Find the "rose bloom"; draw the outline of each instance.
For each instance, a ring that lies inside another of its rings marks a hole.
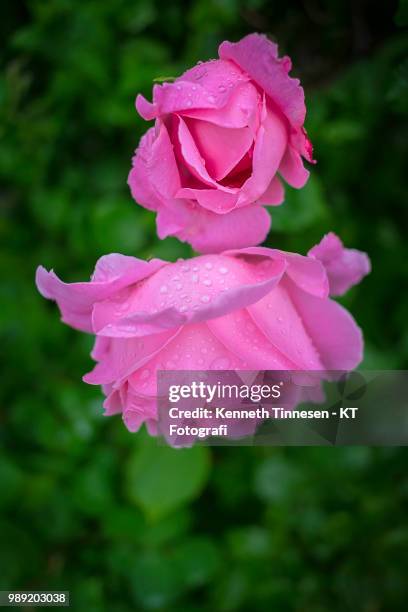
[[[306,256],[259,247],[228,251],[218,255],[204,255],[171,263],[155,259],[146,261],[118,254],[105,255],[98,262],[90,282],[65,284],[52,272],[38,267],[36,281],[42,295],[57,302],[64,322],[80,330],[97,335],[92,355],[97,364],[83,379],[90,384],[102,385],[106,398],[104,405],[106,415],[121,413],[129,430],[136,432],[144,421],[150,432],[155,434],[157,422],[157,398],[156,375],[159,370],[351,370],[361,361],[363,345],[361,331],[349,313],[329,297],[330,293],[340,294],[360,280],[370,269],[368,257],[359,251],[345,249],[337,237],[330,234]]]
[[[224,42],[219,47],[219,59],[198,64],[171,83],[154,86],[152,104],[139,94],[136,101],[137,112],[146,120],[155,120],[155,124],[143,137],[135,154],[128,180],[134,200],[157,213],[157,229],[160,239],[171,235],[188,242],[199,252],[208,253],[256,245],[264,240],[270,227],[270,216],[261,205],[278,205],[283,201],[284,191],[281,178],[293,187],[302,188],[310,173],[304,168],[302,158],[312,162],[312,148],[303,126],[306,113],[303,90],[298,80],[290,77],[291,62],[288,57],[278,58],[278,46],[261,34],[251,34],[236,43]]]

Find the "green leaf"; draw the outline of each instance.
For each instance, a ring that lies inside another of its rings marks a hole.
[[[158,519],[195,498],[202,490],[207,480],[209,472],[209,452],[207,447],[195,446],[190,449],[176,449],[166,446],[159,446],[155,440],[146,439],[144,445],[131,457],[128,467],[128,494],[130,499],[141,507],[148,517],[152,519]]]
[[[190,539],[179,546],[176,550],[174,556],[174,561],[181,575],[189,587],[199,587],[210,581],[220,566],[220,559],[219,550],[213,542],[208,537],[196,537]]]
[[[131,587],[137,602],[141,604],[145,609],[152,610],[161,609],[171,603],[179,596],[183,589],[183,578],[177,569],[171,558],[152,551],[147,553],[143,556],[135,561],[135,565],[131,570]]]

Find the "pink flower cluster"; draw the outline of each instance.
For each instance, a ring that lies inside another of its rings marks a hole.
[[[202,255],[173,263],[155,259],[146,261],[118,254],[105,255],[97,263],[91,281],[67,284],[40,266],[37,271],[37,287],[45,298],[57,301],[64,323],[96,336],[92,356],[97,365],[83,379],[90,384],[102,385],[106,398],[104,405],[106,415],[121,413],[128,428],[136,432],[143,422],[154,435],[157,424],[157,371],[162,370],[352,370],[362,359],[363,342],[361,331],[349,313],[329,296],[341,295],[370,271],[369,258],[360,251],[345,248],[338,237],[330,233],[305,256],[257,246],[266,236],[271,222],[263,204],[279,205],[285,197],[281,179],[300,189],[309,177],[301,158],[312,161],[312,151],[303,126],[305,115],[304,95],[298,80],[289,77],[291,63],[288,57],[279,58],[276,45],[256,33],[236,43],[221,43],[218,60],[198,64],[173,82],[154,86],[152,104],[138,95],[136,107],[144,119],[155,119],[155,126],[148,130],[137,149],[128,181],[137,202],[156,212],[158,237],[173,235],[192,244]]]

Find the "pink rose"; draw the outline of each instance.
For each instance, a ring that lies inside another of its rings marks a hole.
[[[284,190],[279,176],[294,187],[300,188],[306,183],[309,173],[303,166],[302,157],[312,162],[312,148],[303,126],[306,113],[303,90],[298,80],[290,77],[291,62],[288,57],[279,58],[277,45],[261,34],[250,34],[237,43],[223,42],[219,48],[219,59],[199,64],[186,72],[174,82],[153,86],[153,104],[140,95],[136,99],[137,112],[146,120],[155,119],[155,124],[142,138],[134,158],[128,181],[134,198],[138,203],[157,213],[157,229],[160,239],[171,235],[188,242],[197,250],[204,253],[219,252],[229,248],[239,248],[258,244],[264,240],[270,228],[270,216],[261,205],[277,205],[283,202]]]
[[[323,257],[306,256],[260,247],[254,247],[169,263],[155,259],[148,262],[117,254],[106,255],[98,261],[90,282],[65,284],[55,274],[39,267],[36,280],[41,295],[57,302],[64,322],[76,328],[97,335],[92,355],[97,362],[95,368],[83,378],[88,383],[102,385],[107,397],[104,404],[106,415],[121,413],[128,428],[135,432],[145,421],[151,433],[156,430],[156,374],[158,370],[254,370],[351,370],[361,361],[363,344],[360,330],[348,312],[329,297],[329,287],[334,279],[342,278],[343,287],[349,287],[370,270],[365,254],[340,248],[330,253],[328,270]],[[322,251],[328,237],[311,252]],[[362,270],[361,257],[367,263]]]

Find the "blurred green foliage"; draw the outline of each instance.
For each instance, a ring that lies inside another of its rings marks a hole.
[[[0,553],[0,589],[70,589],[73,609],[90,611],[165,610],[201,611],[292,610],[298,611],[353,610],[372,612],[405,609],[408,536],[406,509],[408,498],[407,456],[403,449],[346,448],[342,449],[202,448],[177,452],[157,446],[144,432],[132,436],[118,419],[101,417],[101,392],[80,382],[81,375],[91,368],[91,339],[60,324],[56,308],[38,295],[32,281],[39,262],[69,280],[88,278],[97,257],[112,250],[143,257],[154,255],[172,260],[190,253],[189,247],[175,240],[157,241],[153,214],[134,205],[125,183],[132,152],[146,127],[133,108],[137,91],[149,95],[154,77],[177,74],[197,60],[216,56],[217,43],[257,30],[272,34],[291,57],[306,89],[309,131],[318,161],[308,186],[302,191],[287,190],[287,204],[273,211],[273,229],[267,244],[304,253],[326,232],[334,229],[347,244],[370,252],[373,274],[343,299],[363,328],[367,344],[365,368],[406,368],[408,353],[407,307],[408,261],[406,190],[408,86],[407,2],[330,1],[206,0],[46,0],[16,0],[2,5],[2,73],[0,79],[1,276]]]

